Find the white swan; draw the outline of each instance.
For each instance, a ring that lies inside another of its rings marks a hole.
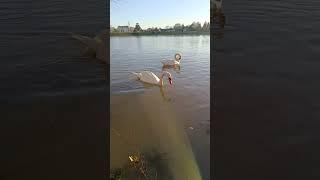
[[[164,65],[162,66],[171,66],[180,65],[180,61],[182,57],[181,53],[176,53],[175,55],[175,59],[173,60],[174,59],[167,60],[163,60],[160,62]]]
[[[155,85],[163,86],[163,77],[166,76],[168,77],[168,80],[170,84],[171,86],[173,82],[172,80],[172,77],[170,73],[166,71],[163,71],[160,75],[160,77],[159,77],[152,72],[148,71],[144,71],[140,72],[131,72],[135,75],[136,75],[139,80],[143,82]]]
[[[106,41],[108,33],[108,30],[102,30],[98,35],[93,38],[88,37],[71,33],[71,34],[73,38],[78,40],[87,46],[87,50],[89,51],[93,51],[95,53],[95,57],[105,63],[107,63],[106,52],[107,47],[106,46]]]

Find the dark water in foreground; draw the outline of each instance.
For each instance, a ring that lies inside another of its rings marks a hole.
[[[88,57],[83,56],[81,44],[70,38],[70,32],[93,36],[104,28],[106,24],[106,12],[105,8],[106,4],[104,1],[94,1],[90,2],[81,0],[76,2],[68,0],[67,1],[51,0],[35,2],[13,0],[15,1],[4,1],[0,3],[1,8],[0,10],[1,22],[0,35],[1,41],[0,45],[1,49],[1,53],[0,80],[7,83],[0,87],[0,99],[26,98],[31,96],[54,95],[58,93],[76,92],[84,90],[87,92],[105,86],[105,66],[93,62],[94,60]]]
[[[219,35],[215,37],[213,56],[217,65],[216,78],[216,108],[217,112],[214,117],[215,135],[215,178],[220,179],[276,179],[320,179],[320,170],[318,164],[319,160],[320,142],[319,126],[320,114],[320,88],[319,84],[320,76],[320,1],[313,0],[303,1],[292,0],[278,1],[273,0],[265,1],[243,1],[229,0],[223,2],[226,19],[226,25],[224,30],[216,31]]]
[[[71,39],[69,33],[73,32],[92,36],[103,29],[107,23],[106,14],[106,1],[70,1],[53,0],[37,1],[11,0],[0,2],[0,47],[1,51],[0,56],[0,110],[1,117],[0,124],[0,140],[1,144],[0,157],[0,179],[45,179],[49,180],[64,179],[102,179],[105,175],[107,152],[106,136],[107,92],[105,85],[105,66],[95,63],[93,59],[81,55],[82,48],[79,43]]]

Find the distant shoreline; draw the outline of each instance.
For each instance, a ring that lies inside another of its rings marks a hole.
[[[210,35],[210,32],[157,32],[159,33],[153,32],[147,32],[131,33],[122,33],[112,32],[111,31],[110,36],[144,36],[161,35]]]

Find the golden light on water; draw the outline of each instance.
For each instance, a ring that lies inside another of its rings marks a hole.
[[[111,131],[111,145],[110,150],[111,156],[111,167],[118,167],[129,160],[133,162],[134,158],[130,155],[137,149],[141,151],[154,148],[161,152],[167,152],[169,157],[167,163],[173,175],[174,179],[184,179],[201,180],[201,175],[188,138],[181,121],[177,115],[173,106],[169,103],[163,100],[156,86],[152,91],[146,92],[139,94],[135,94],[115,95],[111,97],[111,127],[117,130],[119,134],[137,147],[131,148],[119,138],[120,137]]]

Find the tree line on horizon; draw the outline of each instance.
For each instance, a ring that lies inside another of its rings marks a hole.
[[[193,31],[200,32],[209,32],[210,30],[210,23],[208,22],[204,22],[202,26],[200,22],[193,22],[192,24],[188,25],[177,23],[173,26],[166,26],[166,28],[160,28],[156,27],[148,28],[143,30],[140,26],[139,23],[136,23],[133,32],[162,32],[166,31],[173,32],[195,32]],[[117,29],[115,28],[111,28],[112,32],[117,32]]]
[[[172,29],[180,31],[186,30],[187,31],[209,31],[210,29],[210,23],[208,22],[204,22],[204,23],[202,26],[200,22],[193,22],[192,24],[188,25],[185,26],[184,24],[176,23],[172,28]]]

